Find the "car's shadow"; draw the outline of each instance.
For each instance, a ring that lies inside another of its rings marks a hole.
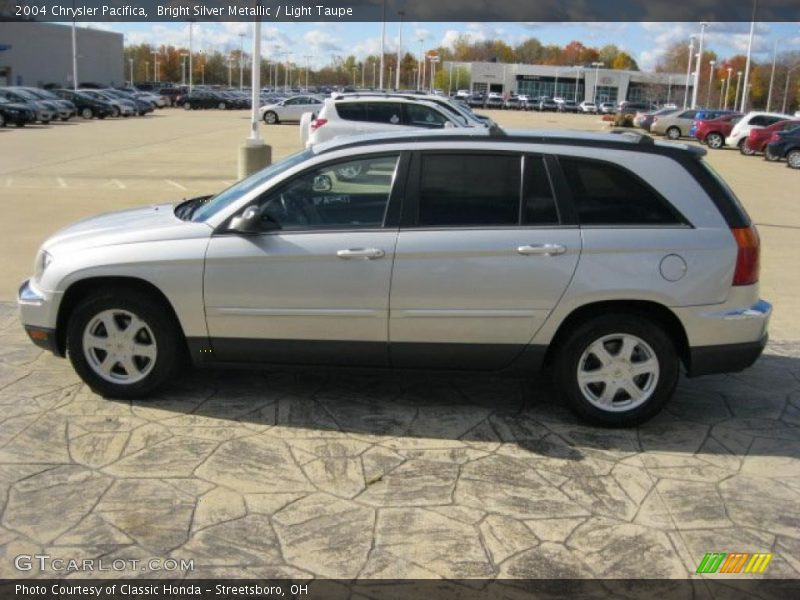
[[[230,370],[190,371],[159,397],[133,403],[165,411],[165,420],[175,413],[255,425],[307,430],[323,436],[326,431],[360,435],[514,445],[523,453],[576,461],[591,457],[615,457],[644,452],[698,455],[712,457],[755,455],[800,458],[800,358],[771,354],[763,356],[755,366],[739,374],[680,380],[676,394],[659,415],[639,428],[613,429],[589,426],[579,421],[565,407],[560,392],[544,377],[529,381],[483,376],[460,376],[389,372],[359,372],[315,369],[252,371]]]

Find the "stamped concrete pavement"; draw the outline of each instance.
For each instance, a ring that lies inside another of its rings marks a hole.
[[[544,384],[485,378],[338,373],[318,371],[190,372],[167,392],[152,401],[124,402],[100,399],[80,383],[67,362],[39,350],[26,341],[13,304],[0,306],[0,577],[64,576],[50,571],[14,569],[15,555],[43,553],[62,558],[183,558],[195,561],[188,577],[394,578],[689,577],[706,552],[771,552],[775,555],[763,577],[800,577],[800,344],[772,344],[756,366],[741,374],[682,381],[669,409],[647,425],[633,430],[605,430],[580,425],[559,405],[558,393]],[[127,575],[154,575],[132,570]]]

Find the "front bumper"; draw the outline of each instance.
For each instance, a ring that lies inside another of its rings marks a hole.
[[[20,317],[22,325],[32,342],[36,345],[50,351],[59,356],[64,356],[63,350],[59,346],[56,333],[57,311],[61,296],[61,293],[48,293],[38,290],[30,280],[25,280],[18,290],[17,303],[20,310]]]

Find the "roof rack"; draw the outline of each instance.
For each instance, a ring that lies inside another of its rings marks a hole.
[[[654,139],[650,136],[646,134],[640,132],[627,130],[623,129],[613,129],[609,132],[613,134],[618,134],[627,138],[628,138],[635,143],[651,145],[654,144]]]

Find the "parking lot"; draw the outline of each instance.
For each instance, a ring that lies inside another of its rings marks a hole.
[[[732,151],[710,151],[708,159],[732,187],[759,227],[762,238],[762,295],[775,304],[770,345],[759,363],[741,374],[682,380],[675,397],[660,416],[636,430],[602,430],[581,425],[560,405],[558,392],[545,383],[486,378],[310,371],[221,372],[191,373],[163,395],[148,402],[114,402],[97,397],[82,385],[67,363],[33,347],[20,328],[13,302],[18,284],[30,274],[37,246],[58,227],[99,212],[216,192],[235,180],[237,151],[250,129],[246,112],[163,110],[145,118],[65,123],[0,130],[0,382],[0,577],[53,576],[60,573],[14,570],[13,556],[45,552],[63,558],[193,558],[191,577],[371,577],[375,578],[688,577],[707,552],[774,552],[764,577],[800,577],[800,322],[800,280],[794,275],[800,253],[797,171]],[[604,128],[596,116],[486,111],[505,127]],[[261,127],[276,159],[301,147],[296,125]]]

